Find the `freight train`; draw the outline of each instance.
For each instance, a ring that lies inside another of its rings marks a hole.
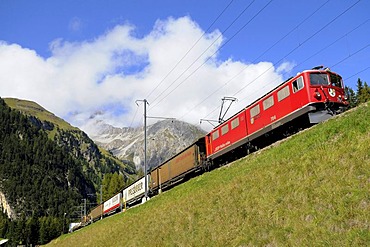
[[[323,121],[344,111],[348,106],[347,96],[345,93],[343,81],[340,75],[320,66],[301,72],[285,81],[269,92],[244,108],[224,122],[220,124],[207,134],[182,151],[150,171],[147,175],[147,184],[144,176],[108,200],[95,208],[82,220],[81,225],[85,225],[96,220],[139,202],[144,198],[146,190],[150,198],[155,195],[196,174],[209,170],[244,156],[258,149],[266,146],[282,138],[309,126]]]

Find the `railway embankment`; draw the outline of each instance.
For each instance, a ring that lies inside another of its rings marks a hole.
[[[368,103],[321,124],[315,126],[261,152],[255,153],[235,162],[231,165],[196,177],[154,198],[140,206],[102,220],[71,234],[64,235],[52,241],[48,246],[324,246],[366,246],[370,240],[370,105]]]

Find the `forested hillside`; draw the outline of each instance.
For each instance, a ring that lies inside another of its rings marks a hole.
[[[100,186],[103,175],[117,172],[124,175],[128,183],[135,171],[132,167],[126,166],[108,154],[102,154],[96,145],[88,138],[86,134],[76,128],[61,128],[60,124],[31,115],[12,109],[0,97],[0,190],[3,194],[0,206],[8,204],[14,212],[11,221],[8,217],[9,212],[0,213],[0,237],[8,238],[10,244],[38,244],[46,243],[66,230],[67,221],[76,216],[74,213],[79,210],[83,199],[87,198],[88,205],[93,205],[97,199],[97,191]],[[1,208],[1,212],[6,211]]]
[[[104,175],[116,172],[121,173],[126,180],[126,182],[131,179],[131,175],[136,173],[134,166],[129,163],[124,163],[116,158],[112,155],[104,150],[100,150],[96,144],[82,131],[59,118],[36,103],[31,101],[15,99],[13,98],[6,98],[5,101],[8,106],[28,116],[28,119],[35,125],[45,131],[50,139],[56,142],[58,146],[62,147],[76,158],[82,161],[83,172],[94,184],[95,188],[99,188],[101,184],[101,180]]]

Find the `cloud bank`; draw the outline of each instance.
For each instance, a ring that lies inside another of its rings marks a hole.
[[[13,97],[35,101],[50,111],[88,132],[92,132],[90,121],[102,120],[117,127],[142,125],[142,105],[137,106],[134,101],[146,98],[150,104],[148,108],[148,116],[174,117],[198,125],[201,118],[217,119],[222,98],[226,96],[236,97],[239,101],[232,106],[228,115],[233,114],[283,81],[283,74],[290,71],[292,63],[286,62],[275,68],[271,62],[260,62],[255,64],[238,61],[220,59],[218,50],[225,39],[218,30],[206,34],[189,16],[176,19],[157,20],[151,32],[143,37],[137,37],[134,26],[129,24],[118,25],[95,39],[81,42],[68,42],[59,38],[50,43],[51,57],[43,58],[35,51],[21,46],[0,41],[0,97]],[[212,127],[201,125],[206,129]]]

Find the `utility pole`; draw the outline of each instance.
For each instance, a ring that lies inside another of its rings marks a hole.
[[[67,213],[65,211],[63,218],[63,230],[62,234],[64,234],[65,230],[65,223],[66,225],[65,218]]]
[[[153,117],[147,116],[146,104],[150,105],[146,99],[142,100],[136,100],[136,104],[138,105],[137,101],[138,102],[144,102],[144,167],[145,185],[145,192],[144,197],[145,202],[146,202],[148,197],[148,193],[147,188],[148,190],[147,171],[147,118],[160,119],[169,119],[173,120],[176,118],[157,117],[151,116]]]
[[[103,204],[102,206],[103,202],[102,194],[103,182],[103,174],[101,171],[101,178],[100,193],[100,200],[101,214],[100,219],[103,219]]]
[[[148,196],[148,192],[147,189],[148,185],[147,176],[147,136],[146,127],[147,123],[146,122],[147,118],[146,113],[146,108],[147,104],[149,105],[148,101],[145,99],[143,100],[136,100],[136,104],[138,105],[137,101],[138,102],[144,102],[144,169],[145,185],[145,189],[144,200],[146,201]]]
[[[84,202],[83,209],[83,215],[84,213],[83,217],[87,216],[86,215],[86,198],[84,198],[83,201]]]

